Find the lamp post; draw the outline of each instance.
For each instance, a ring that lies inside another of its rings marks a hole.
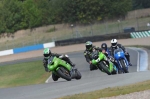
[[[91,22],[89,22],[91,29],[90,34],[91,32],[92,37],[93,35],[93,30]]]
[[[73,35],[73,29],[74,25],[72,24],[71,23],[72,35]],[[73,36],[73,37],[74,37],[75,36]]]

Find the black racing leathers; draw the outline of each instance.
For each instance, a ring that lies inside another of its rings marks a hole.
[[[90,63],[91,59],[92,61],[92,56],[91,56],[93,51],[96,50],[100,51],[102,50],[98,47],[93,46],[91,50],[87,50],[87,48],[84,52],[84,56],[85,56],[87,62]]]
[[[92,65],[91,63],[92,59],[92,52],[95,50],[101,51],[102,50],[98,47],[93,46],[91,50],[87,50],[87,48],[84,52],[84,55],[86,60],[90,65],[90,70],[94,70],[98,68],[97,67]]]

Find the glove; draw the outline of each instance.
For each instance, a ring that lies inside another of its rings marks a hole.
[[[92,61],[89,61],[89,64],[92,64]]]
[[[110,61],[113,62],[116,60],[112,57],[109,57]]]

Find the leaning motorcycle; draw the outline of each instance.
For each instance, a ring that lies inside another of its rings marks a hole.
[[[104,56],[106,55],[101,52],[95,51],[92,53],[92,59],[93,57],[92,64],[96,66],[97,66],[97,68],[103,72],[107,73],[109,75],[113,74],[117,74],[117,70],[116,67],[114,67],[113,63],[109,60],[106,58],[108,57]]]
[[[118,64],[119,68],[118,69],[118,73],[128,73],[129,72],[128,69],[129,64],[125,56],[125,55],[124,51],[120,48],[116,49],[114,51],[114,57]]]
[[[71,81],[71,79],[78,79],[76,80],[81,79],[81,73],[79,72],[77,68],[71,67],[71,65],[65,61],[61,59],[54,56],[53,58],[53,56],[49,58],[48,61],[48,68],[52,73],[53,74],[52,77],[54,81],[57,81],[60,77],[68,81]]]

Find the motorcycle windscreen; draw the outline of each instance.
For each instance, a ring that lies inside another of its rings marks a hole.
[[[114,58],[118,60],[121,58],[124,58],[125,56],[123,51],[120,47],[119,49],[114,50]]]
[[[52,64],[54,57],[50,57],[48,60],[48,64]]]

